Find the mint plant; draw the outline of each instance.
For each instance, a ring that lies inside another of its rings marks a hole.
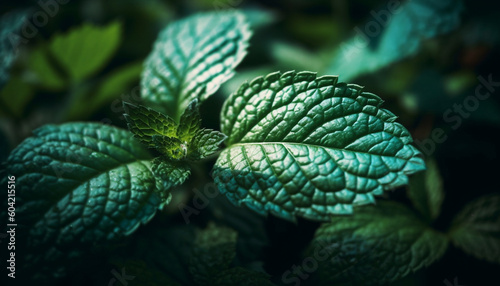
[[[305,251],[295,250],[318,264],[309,283],[321,285],[374,285],[392,282],[434,262],[444,255],[450,243],[477,257],[499,264],[498,227],[489,217],[499,217],[499,197],[495,194],[472,203],[459,214],[446,234],[433,228],[432,223],[438,218],[444,196],[438,168],[434,162],[425,163],[421,153],[413,146],[410,132],[396,120],[396,115],[382,107],[383,99],[358,85],[338,82],[338,77],[307,71],[274,72],[246,81],[226,99],[222,107],[220,131],[204,128],[199,107],[234,75],[236,66],[244,59],[252,32],[242,13],[234,12],[201,13],[169,24],[160,34],[144,65],[141,78],[141,103],[123,101],[127,130],[99,123],[77,122],[43,126],[11,152],[6,162],[6,173],[16,177],[17,219],[26,236],[22,240],[26,268],[36,273],[34,279],[65,276],[72,264],[91,252],[105,248],[113,249],[122,242],[139,251],[115,265],[127,265],[146,274],[136,280],[149,285],[150,280],[167,285],[251,285],[299,284],[307,277],[291,271],[273,277],[259,268],[237,263],[237,240],[244,239],[238,231],[211,221],[204,230],[194,229],[183,242],[168,242],[172,252],[182,249],[187,256],[174,254],[168,257],[181,257],[183,269],[167,273],[159,270],[164,260],[156,258],[152,264],[146,263],[145,252],[160,251],[161,247],[151,246],[145,235],[134,240],[134,232],[161,211],[164,216],[173,198],[172,191],[180,189],[193,176],[190,171],[216,158],[211,174],[220,193],[235,206],[248,209],[262,217],[271,216],[288,222],[315,221],[319,226]],[[386,195],[388,191],[408,185],[411,175],[425,170],[408,187],[409,206],[399,202],[374,199]],[[64,58],[75,80],[80,80],[99,66],[82,70],[72,66],[70,56]],[[162,239],[173,239],[166,224],[153,232]],[[486,240],[489,248],[476,247],[475,240]],[[324,255],[317,258],[318,248]],[[120,26],[110,26],[110,32]]]

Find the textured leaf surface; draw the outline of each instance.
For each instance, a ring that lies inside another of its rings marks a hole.
[[[482,197],[466,206],[457,216],[454,221],[450,235],[453,244],[470,254],[480,259],[484,259],[491,262],[500,263],[500,194],[496,193]]]
[[[189,154],[188,158],[193,160],[197,160],[205,158],[213,154],[218,150],[220,145],[227,137],[227,136],[220,132],[214,130],[206,129],[199,129],[196,133],[192,139],[189,146]]]
[[[410,145],[412,138],[403,126],[395,122],[396,116],[387,110],[380,108],[382,101],[378,96],[365,92],[357,85],[338,83],[335,76],[316,77],[312,72],[288,73],[273,73],[245,84],[224,103],[221,122],[223,133],[228,135],[227,143],[229,147],[222,152],[214,168],[213,174],[221,192],[226,194],[233,203],[244,204],[262,214],[269,212],[289,220],[294,220],[296,215],[317,220],[328,220],[331,215],[351,213],[353,204],[366,204],[374,201],[374,196],[407,183],[407,176],[425,168],[420,152]]]
[[[421,0],[412,0],[394,5],[388,4],[373,12],[379,13],[379,19],[371,19],[364,25],[357,27],[356,34],[353,38],[340,45],[340,49],[327,69],[328,74],[340,74],[342,79],[348,81],[360,75],[378,70],[392,63],[417,53],[423,41],[442,34],[450,32],[460,24],[460,15],[463,9],[462,1],[449,0],[443,1]],[[391,13],[391,9],[395,9],[393,13]]]
[[[137,142],[131,139],[131,134],[127,131],[101,124],[85,123],[70,123],[61,125],[50,125],[37,129],[34,136],[27,139],[12,152],[7,161],[9,173],[16,176],[16,192],[18,203],[16,217],[23,226],[29,227],[28,238],[28,247],[35,258],[29,261],[34,263],[37,259],[49,263],[64,255],[75,257],[85,251],[85,246],[101,244],[130,234],[141,224],[151,219],[162,203],[156,191],[162,190],[161,182],[152,173],[149,153]],[[40,255],[33,253],[43,251]]]
[[[419,173],[412,178],[409,185],[408,194],[416,209],[418,210],[431,221],[438,217],[444,197],[444,193],[442,187],[442,181],[437,164],[435,160],[428,160],[426,163],[427,170],[423,173]]]
[[[183,183],[189,176],[191,172],[189,166],[182,162],[172,162],[165,158],[159,157],[152,160],[152,170],[155,175],[161,179],[164,185],[164,189],[169,189],[175,186]]]
[[[76,81],[82,80],[103,67],[106,62],[112,57],[121,40],[121,23],[115,22],[103,27],[97,27],[90,24],[86,24],[65,34],[56,35],[51,41],[49,45],[50,51],[52,55],[64,69],[68,73],[70,77]]]
[[[140,105],[136,105],[124,102],[124,106],[126,113],[124,116],[128,124],[127,123],[129,130],[135,135],[133,136],[150,148],[156,147],[153,141],[153,135],[159,135],[169,137],[176,137],[176,123],[170,118],[161,113],[149,108]]]
[[[193,99],[190,103],[186,109],[181,116],[180,120],[179,125],[176,132],[178,137],[181,141],[186,143],[190,142],[200,128],[201,124],[201,117],[199,111],[198,99]]]
[[[233,76],[233,70],[245,56],[250,34],[247,24],[242,15],[236,12],[215,12],[200,14],[172,23],[165,28],[160,34],[151,53],[146,61],[141,83],[143,99],[149,105],[163,112],[177,120],[192,99],[197,98],[200,102],[206,99],[218,89],[220,85]]]
[[[376,206],[370,206],[359,208],[355,214],[349,217],[341,216],[334,217],[330,223],[323,224],[317,231],[308,252],[310,256],[317,260],[319,266],[318,273],[322,285],[373,285],[386,284],[432,263],[441,257],[447,248],[448,242],[446,236],[431,229],[417,218],[414,213],[402,204],[391,202],[381,202]]]

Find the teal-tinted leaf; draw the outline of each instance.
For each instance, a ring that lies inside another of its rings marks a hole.
[[[500,263],[500,194],[496,193],[490,195],[484,196],[467,205],[455,218],[450,232],[450,236],[453,244],[470,254],[480,259],[484,259],[491,262]]]
[[[375,71],[397,61],[417,53],[424,40],[449,32],[458,27],[463,6],[462,1],[449,0],[445,1],[419,0],[414,0],[403,3],[389,4],[381,7],[374,13],[379,13],[378,19],[371,19],[367,24],[356,27],[356,35],[345,43],[341,44],[339,49],[326,71],[330,74],[340,74],[342,79],[348,81],[359,75]]]
[[[320,285],[380,285],[393,281],[432,263],[443,255],[447,247],[448,243],[446,236],[431,229],[417,218],[414,213],[402,204],[382,201],[376,206],[370,206],[359,208],[353,216],[335,216],[330,223],[325,223],[317,230],[314,238],[306,254],[318,263],[318,272]]]
[[[331,215],[352,213],[352,205],[374,203],[374,195],[380,195],[385,191],[408,183],[407,176],[425,168],[420,152],[409,143],[413,142],[408,131],[400,124],[395,122],[396,116],[389,111],[380,107],[382,100],[376,95],[362,91],[361,87],[353,84],[337,83],[337,77],[331,76],[316,77],[314,72],[273,73],[245,84],[224,103],[221,119],[222,132],[228,135],[227,143],[229,147],[222,152],[215,165],[213,174],[221,192],[226,194],[233,203],[244,204],[262,214],[269,212],[291,221],[297,216],[318,220],[329,220]]]
[[[184,111],[180,118],[179,125],[177,129],[177,137],[183,142],[189,143],[196,133],[200,128],[201,124],[201,118],[200,114],[199,109],[198,99],[195,98],[190,102],[188,106]]]
[[[164,185],[164,189],[168,190],[177,185],[181,184],[189,177],[190,173],[190,169],[188,165],[182,162],[172,162],[167,158],[157,157],[152,162],[152,170],[155,175],[161,179]]]
[[[189,145],[188,158],[192,160],[199,160],[207,157],[213,154],[218,150],[221,143],[228,137],[220,132],[214,130],[206,129],[201,129],[196,132]]]
[[[174,137],[165,136],[157,135],[153,135],[152,141],[155,146],[156,150],[165,155],[168,159],[179,160],[185,158],[187,153],[187,145],[181,142],[178,138]]]
[[[139,143],[132,139],[128,131],[100,124],[90,123],[70,123],[59,125],[48,125],[34,131],[35,135],[22,142],[10,155],[7,162],[8,173],[16,177],[16,218],[21,225],[28,228],[24,233],[28,245],[22,247],[30,253],[26,261],[34,264],[41,263],[47,267],[61,257],[74,258],[87,251],[89,246],[103,244],[109,241],[114,241],[135,231],[140,224],[148,222],[163,204],[156,193],[163,188],[161,181],[155,177],[151,169],[150,155]],[[67,267],[59,263],[58,267]]]
[[[427,170],[423,173],[416,174],[413,178],[411,178],[408,190],[408,194],[415,208],[431,221],[438,217],[444,197],[442,186],[442,180],[435,159],[426,161]]]
[[[18,49],[23,40],[26,41],[21,35],[20,30],[28,14],[28,10],[18,10],[3,15],[0,19],[0,90],[9,78],[9,70],[17,55]]]
[[[73,80],[79,81],[89,76],[104,66],[114,53],[118,46],[121,40],[121,24],[118,22],[114,22],[104,27],[98,27],[91,24],[84,24],[83,26],[76,28],[65,34],[59,34],[53,37],[49,44],[49,49],[51,54]]]
[[[130,103],[124,102],[124,107],[126,114],[124,114],[129,130],[135,135],[133,136],[150,148],[155,148],[155,144],[153,142],[153,136],[156,135],[171,137],[176,137],[176,124],[171,118],[161,113],[149,108],[139,105],[135,105]]]
[[[160,33],[153,50],[146,61],[141,83],[143,100],[149,105],[178,120],[182,111],[186,109],[190,101],[196,98],[201,102],[217,91],[220,85],[233,75],[234,69],[245,56],[250,34],[248,26],[242,14],[232,11],[222,12],[202,13],[170,24]]]

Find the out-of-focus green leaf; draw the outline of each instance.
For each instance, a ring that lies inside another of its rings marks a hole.
[[[106,64],[114,53],[121,41],[121,24],[118,22],[113,22],[103,27],[95,26],[87,23],[80,27],[74,29],[67,33],[54,36],[49,43],[49,49],[51,54],[68,74],[73,81],[81,81],[99,70]]]
[[[221,11],[219,12],[202,13],[170,24],[160,33],[153,50],[146,61],[141,83],[143,100],[149,105],[163,112],[177,120],[193,99],[197,99],[202,102],[219,89],[220,85],[233,76],[235,68],[246,54],[246,48],[251,34],[243,15],[235,11]]]
[[[335,214],[350,214],[354,205],[373,203],[375,195],[381,195],[385,191],[407,184],[409,175],[424,169],[425,165],[418,150],[410,144],[412,140],[408,131],[400,124],[395,122],[396,116],[388,110],[380,108],[382,100],[372,93],[364,92],[360,86],[352,84],[337,83],[337,77],[331,76],[318,77],[312,72],[288,72],[283,74],[276,72],[243,84],[238,91],[231,95],[224,104],[221,116],[222,132],[228,136],[227,143],[229,147],[222,151],[214,167],[213,176],[221,192],[237,205],[244,204],[255,211],[264,215],[270,213],[294,222],[296,216],[325,221]]]
[[[408,194],[415,208],[431,221],[437,218],[440,212],[441,206],[444,199],[443,187],[442,186],[442,181],[437,164],[435,160],[430,159],[426,161],[427,170],[423,173],[416,174],[415,176],[410,179],[410,184],[408,190]]]
[[[32,87],[19,77],[11,77],[7,84],[3,88],[0,92],[0,101],[4,106],[0,108],[0,116],[10,116],[12,115],[18,117],[18,118],[22,116],[26,106],[30,101],[33,97],[34,93]],[[4,109],[8,110],[9,114],[5,114]]]
[[[91,89],[90,93],[82,93],[82,95],[74,99],[67,113],[67,119],[80,119],[89,117],[94,112],[108,103],[117,98],[124,93],[130,93],[133,88],[131,85],[139,80],[142,69],[142,62],[135,62],[137,63],[128,64],[117,69],[104,77],[98,87]]]
[[[467,205],[455,218],[450,231],[450,236],[453,244],[460,248],[467,253],[481,259],[500,264],[500,194],[496,193],[491,195],[483,196]]]
[[[114,242],[135,231],[140,225],[149,221],[163,204],[156,192],[165,191],[159,178],[155,177],[151,169],[150,154],[136,141],[132,139],[128,131],[96,123],[69,123],[60,125],[47,125],[34,131],[35,135],[22,142],[10,155],[7,162],[8,173],[16,177],[16,218],[23,227],[30,227],[24,232],[27,245],[22,246],[28,253],[26,264],[40,267],[35,271],[43,271],[44,267],[66,268],[64,264],[52,264],[63,258],[75,259],[86,252],[92,245]]]
[[[28,65],[30,70],[34,73],[35,77],[35,83],[47,89],[54,90],[60,90],[66,87],[67,85],[66,79],[64,77],[53,65],[49,59],[47,55],[47,50],[44,45],[40,45],[32,50],[29,55]]]
[[[355,28],[355,36],[346,42],[341,44],[332,61],[326,69],[326,74],[340,74],[342,79],[347,81],[363,74],[373,72],[399,60],[415,54],[420,48],[422,41],[451,31],[460,24],[460,14],[463,9],[462,1],[449,0],[443,1],[421,0],[414,0],[402,3],[388,4],[375,11],[378,15],[365,24]]]
[[[376,206],[369,206],[358,209],[356,213],[349,217],[341,216],[333,217],[331,222],[323,224],[316,232],[315,236],[306,254],[317,262],[320,285],[379,285],[391,282],[432,263],[443,255],[449,243],[446,236],[431,229],[425,224],[410,210],[402,204],[382,201]],[[290,273],[286,278],[294,279]]]

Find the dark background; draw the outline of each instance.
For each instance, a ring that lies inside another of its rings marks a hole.
[[[118,19],[123,25],[122,41],[109,62],[97,73],[87,80],[91,83],[105,79],[107,74],[124,65],[143,61],[150,51],[158,33],[167,23],[200,11],[220,9],[252,9],[265,16],[254,32],[247,57],[237,68],[238,74],[202,106],[203,126],[219,129],[219,113],[223,100],[243,81],[277,70],[309,70],[340,75],[341,82],[343,70],[328,70],[328,66],[341,46],[373,17],[370,12],[382,10],[388,1],[322,1],[279,0],[269,1],[230,0],[220,1],[205,0],[175,1],[150,0],[146,1],[91,0],[83,1],[70,0],[68,4],[61,4],[58,13],[25,44],[20,45],[20,51],[10,70],[11,76],[23,79],[17,84],[28,86],[33,90],[33,96],[14,114],[2,107],[0,116],[1,161],[5,160],[9,152],[36,128],[48,123],[60,123],[68,121],[101,121],[105,119],[117,126],[126,127],[120,113],[112,112],[112,101],[107,101],[86,116],[66,118],[62,111],[72,104],[68,99],[69,89],[49,90],[29,77],[29,54],[47,43],[55,33],[66,32],[87,22],[103,25]],[[500,10],[495,1],[442,1],[452,3],[433,18],[445,18],[459,5],[464,5],[459,14],[459,24],[448,31],[423,39],[422,34],[406,35],[394,35],[394,41],[404,36],[421,43],[415,53],[405,56],[406,45],[399,50],[403,56],[379,69],[350,78],[349,82],[359,84],[384,99],[384,107],[399,116],[399,120],[412,134],[416,142],[426,142],[436,128],[442,128],[448,139],[436,144],[434,150],[425,154],[437,160],[446,195],[440,216],[434,224],[437,229],[446,230],[454,216],[468,202],[483,195],[499,191],[500,117],[499,91],[495,90],[456,128],[443,117],[446,111],[469,96],[474,95],[479,76],[499,81]],[[301,219],[296,225],[269,216],[258,220],[255,232],[262,231],[267,235],[262,259],[265,270],[279,279],[282,272],[299,259],[301,250],[306,246],[319,224]],[[478,260],[451,246],[444,257],[431,266],[394,283],[394,285],[447,285],[442,281],[458,278],[459,285],[499,285],[498,265]],[[80,283],[95,283],[108,275],[110,267],[92,260],[80,273],[60,281],[60,285]],[[0,6],[0,16],[13,11],[27,9],[41,10],[36,1],[4,1]],[[149,229],[167,219],[182,227],[181,215],[172,211],[161,215],[134,235],[147,235]],[[139,83],[139,74],[122,86],[115,86],[117,99]],[[207,209],[194,220],[194,224],[203,225],[213,216]],[[423,31],[433,32],[425,27],[427,18],[420,18],[417,10],[410,23],[424,26]],[[403,188],[389,194],[389,198],[408,202]],[[18,95],[14,93],[3,93],[0,104]],[[375,50],[381,38],[377,36],[371,39],[370,44]],[[190,184],[200,184],[205,178],[191,179]],[[205,167],[208,175],[212,162],[207,162]],[[86,109],[85,104],[76,108]],[[92,267],[105,269],[95,271]]]

